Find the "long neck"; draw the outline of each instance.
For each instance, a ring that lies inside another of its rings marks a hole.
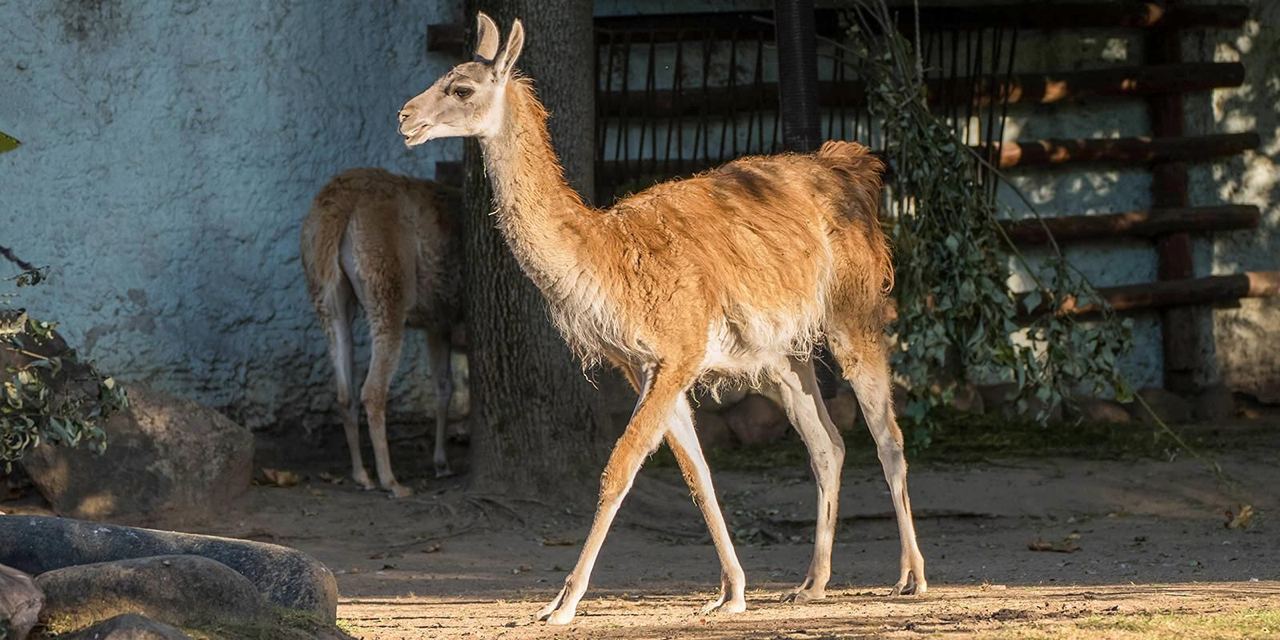
[[[590,235],[594,214],[565,180],[563,170],[552,146],[546,123],[546,111],[526,81],[517,79],[508,83],[505,93],[504,122],[498,135],[480,139],[486,167],[493,188],[498,226],[524,271],[545,294],[554,299],[559,298],[550,291],[560,283],[575,280],[588,268],[583,244]]]

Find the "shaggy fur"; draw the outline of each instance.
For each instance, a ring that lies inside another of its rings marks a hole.
[[[457,233],[445,211],[456,206],[456,195],[429,181],[395,175],[380,169],[353,169],[334,177],[318,194],[302,227],[301,254],[310,296],[328,338],[355,481],[365,488],[373,487],[362,462],[358,424],[358,411],[352,391],[353,374],[351,329],[357,304],[365,310],[372,336],[371,363],[360,397],[366,409],[380,486],[399,498],[411,492],[396,481],[390,463],[385,430],[387,391],[399,360],[405,326],[425,330],[437,389],[435,459],[437,476],[450,474],[444,446],[447,411],[452,392],[450,369],[450,331],[460,315],[460,263]]]
[[[739,377],[777,386],[788,414],[809,448],[818,485],[819,513],[814,558],[804,584],[786,596],[797,601],[822,597],[829,576],[843,446],[819,396],[809,351],[824,336],[857,394],[874,437],[890,487],[902,541],[901,574],[894,593],[924,592],[927,587],[910,513],[901,436],[893,416],[884,330],[892,272],[889,249],[878,222],[882,164],[857,143],[828,141],[817,153],[744,158],[696,176],[655,186],[602,211],[589,208],[567,184],[549,138],[546,112],[527,79],[519,78],[512,67],[523,45],[523,30],[517,20],[504,51],[477,50],[478,61],[459,65],[401,110],[401,130],[410,146],[441,136],[479,137],[497,208],[495,221],[524,271],[545,295],[557,326],[584,361],[607,360],[624,371],[642,397],[602,476],[599,507],[579,560],[559,595],[539,615],[555,625],[571,621],[606,533],[644,458],[665,438],[672,449],[708,525],[722,565],[722,593],[707,610],[742,611],[744,580],[694,430],[686,392],[696,381]],[[480,42],[496,42],[496,27],[481,13]]]

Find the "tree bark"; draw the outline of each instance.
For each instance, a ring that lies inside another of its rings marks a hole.
[[[466,141],[463,230],[466,244],[472,411],[472,485],[476,490],[528,496],[578,498],[594,493],[608,417],[602,397],[594,390],[550,320],[543,297],[520,269],[502,235],[493,226],[490,184],[486,180],[478,143]],[[513,20],[520,17],[526,30],[526,45],[516,67],[535,80],[536,89],[552,115],[549,125],[553,143],[560,155],[570,184],[590,199],[593,177],[595,55],[591,0],[473,0],[467,3],[467,20],[474,25],[476,10],[483,10],[496,20],[501,30],[503,46]]]

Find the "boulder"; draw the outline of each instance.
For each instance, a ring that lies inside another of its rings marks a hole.
[[[1017,385],[1013,383],[997,383],[977,386],[977,390],[986,411],[991,412],[1004,411],[1008,405],[1015,401],[1018,393]]]
[[[136,614],[122,614],[68,635],[60,636],[61,640],[192,640],[189,636],[173,626],[152,620],[144,616]]]
[[[35,625],[44,603],[44,596],[28,574],[0,564],[0,638],[6,638],[10,640],[24,640]]]
[[[1027,399],[1025,410],[1020,411],[1017,404],[1018,396],[1018,386],[1013,383],[999,383],[990,385],[979,385],[977,390],[986,413],[998,415],[1007,419],[1036,420],[1044,407],[1044,403],[1033,396]],[[1049,422],[1061,422],[1063,418],[1063,408],[1060,404],[1050,409],[1048,418]]]
[[[76,565],[171,554],[196,555],[218,561],[246,577],[266,600],[275,606],[309,613],[330,625],[336,620],[337,584],[330,570],[307,554],[285,547],[258,542],[93,523],[68,519],[36,516],[0,516],[0,562],[33,575]]]
[[[1235,417],[1236,411],[1234,395],[1225,385],[1215,385],[1204,390],[1196,398],[1192,407],[1194,418],[1200,421],[1213,422],[1228,420]]]
[[[1138,394],[1151,408],[1151,413],[1139,402],[1132,403],[1129,407],[1132,415],[1137,419],[1145,423],[1154,423],[1152,413],[1165,423],[1174,424],[1190,422],[1191,418],[1191,404],[1178,395],[1162,388],[1151,387],[1140,390]]]
[[[985,405],[984,400],[976,385],[969,382],[957,384],[951,404],[952,408],[962,413],[981,414],[985,413]]]
[[[906,414],[909,390],[904,386],[894,381],[891,387],[891,392],[894,405],[895,415],[902,416]]]
[[[828,413],[834,425],[842,432],[853,430],[858,416],[859,406],[855,395],[852,390],[845,386],[841,386],[835,397],[825,400]]]
[[[752,393],[722,414],[732,432],[742,444],[750,446],[767,444],[777,441],[786,434],[790,426],[788,419],[780,407],[764,396]]]
[[[1089,398],[1078,399],[1075,410],[1081,420],[1085,422],[1104,424],[1126,424],[1131,422],[1132,418],[1125,406],[1112,400]]]
[[[247,489],[252,476],[253,436],[248,430],[200,404],[137,387],[129,387],[130,408],[112,417],[106,424],[107,448],[101,455],[86,449],[39,445],[25,456],[22,462],[34,484],[58,514],[81,518],[100,519],[132,516],[155,520],[177,515],[212,515]]]
[[[167,555],[72,566],[41,573],[34,582],[45,593],[46,603],[40,617],[49,627],[57,629],[80,629],[123,614],[138,613],[162,622],[184,627],[197,627],[219,624],[223,625],[250,626],[258,624],[265,615],[263,599],[249,580],[225,565],[207,558],[189,555]]]
[[[694,410],[695,426],[700,444],[704,450],[723,449],[731,448],[736,445],[733,434],[724,417],[717,413],[702,409]]]

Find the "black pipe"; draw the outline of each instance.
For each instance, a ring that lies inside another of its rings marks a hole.
[[[789,151],[808,152],[816,150],[822,144],[819,114],[814,4],[812,0],[775,0],[775,37],[777,46],[779,83],[779,106],[784,148]]]

